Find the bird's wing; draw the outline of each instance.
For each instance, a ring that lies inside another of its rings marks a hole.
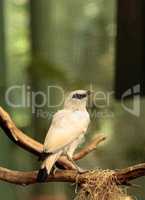
[[[90,120],[89,119],[89,113],[88,115],[87,111],[81,112],[78,111],[74,112],[66,110],[61,110],[56,113],[53,118],[52,123],[45,139],[44,146],[44,152],[51,153],[57,152],[59,150],[65,147],[75,140],[76,139],[84,132],[85,132],[88,126]]]

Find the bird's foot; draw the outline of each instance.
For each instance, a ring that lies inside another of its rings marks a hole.
[[[88,170],[83,169],[78,166],[72,158],[73,157],[70,157],[67,153],[67,156],[68,160],[72,162],[74,166],[79,173],[84,173],[88,171]]]
[[[55,176],[57,169],[57,168],[58,167],[54,166],[51,171],[50,174],[54,176]]]
[[[77,170],[80,174],[88,172],[89,170],[81,168],[77,166]]]

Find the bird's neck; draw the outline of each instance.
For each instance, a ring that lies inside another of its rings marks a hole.
[[[86,104],[84,103],[85,104],[77,103],[74,104],[70,103],[66,103],[65,105],[64,103],[64,108],[67,109],[74,111],[78,110],[81,111],[86,111]]]

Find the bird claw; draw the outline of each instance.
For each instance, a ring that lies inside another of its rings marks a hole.
[[[54,176],[55,176],[57,169],[58,168],[54,166],[51,171],[50,174]]]
[[[76,169],[80,174],[87,172],[88,170],[83,169],[78,166],[71,157],[67,154],[66,154],[69,161],[72,162],[72,163]]]
[[[82,174],[88,172],[89,170],[78,167],[77,169],[80,174]]]

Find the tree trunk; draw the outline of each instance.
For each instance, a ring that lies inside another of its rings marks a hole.
[[[141,91],[142,95],[145,94],[145,72],[144,68],[145,64],[145,57],[144,59],[145,47],[144,45],[145,41],[145,4],[144,0],[118,0],[118,4],[117,25],[117,39],[116,46],[117,44],[116,55],[116,82],[115,80],[116,96],[119,100],[125,92],[130,88],[138,84],[142,85],[141,86]]]

